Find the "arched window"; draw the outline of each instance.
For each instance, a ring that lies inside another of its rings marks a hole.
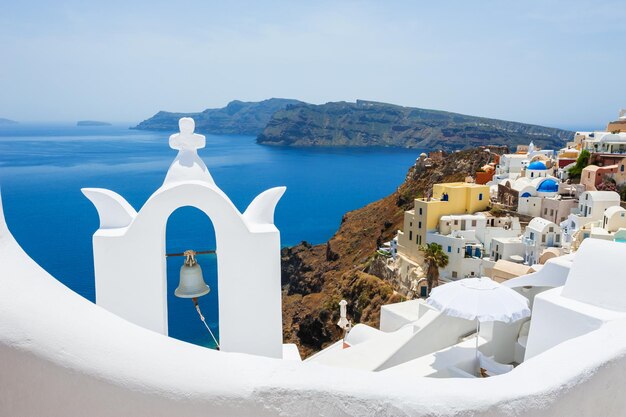
[[[199,345],[214,348],[214,342],[199,319],[191,300],[175,297],[174,292],[179,283],[180,269],[185,258],[181,256],[167,257],[168,332],[170,337]],[[204,212],[194,207],[185,206],[175,210],[168,219],[166,230],[166,254],[181,253],[188,249],[197,251],[214,250],[216,246],[216,238],[213,224]],[[218,285],[217,276],[217,256],[214,254],[196,255],[198,263],[202,269],[204,279],[211,289],[210,293],[198,299],[207,323],[219,341]]]

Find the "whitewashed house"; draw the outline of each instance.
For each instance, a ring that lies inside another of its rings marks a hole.
[[[539,262],[539,258],[545,249],[555,247],[561,247],[561,227],[555,223],[539,217],[535,217],[527,226],[524,235],[523,242],[525,246],[525,263],[532,265]]]
[[[523,261],[526,250],[525,244],[523,242],[521,237],[501,237],[493,239],[491,247],[490,259],[495,262],[501,260],[505,260],[514,262],[518,262],[521,258]]]
[[[450,215],[441,217],[438,226],[438,231],[427,233],[427,242],[440,244],[449,261],[448,265],[440,271],[442,280],[455,279],[476,276],[484,273],[484,268],[492,266],[493,262],[485,263],[489,261],[490,253],[494,240],[498,238],[518,238],[522,232],[518,218],[510,216],[497,217],[482,213],[470,215]]]
[[[554,155],[554,150],[538,150],[532,142],[527,146],[519,145],[516,153],[501,155],[499,164],[496,167],[494,178],[496,182],[506,179],[514,180],[520,177],[526,176],[530,178],[535,178],[541,176],[547,176],[549,171],[545,161],[550,161]]]
[[[510,179],[515,179],[521,175],[523,169],[528,163],[528,156],[525,154],[505,154],[500,157],[499,163],[496,167],[494,177],[495,180]]]
[[[536,217],[543,217],[542,214],[545,199],[557,199],[559,190],[560,180],[554,177],[539,176],[534,178],[524,177],[519,178],[513,183],[512,188],[518,191],[518,204],[517,211],[521,214]]]
[[[580,194],[578,205],[561,225],[563,233],[563,242],[569,247],[573,241],[578,238],[577,233],[581,232],[584,227],[598,221],[602,219],[607,208],[620,205],[620,197],[618,193],[611,191],[586,191]],[[589,236],[591,232],[585,232],[585,236],[581,236],[581,240]]]
[[[622,236],[626,235],[626,209],[620,206],[611,206],[605,210],[603,219],[592,224],[590,231],[589,237],[598,239],[624,241]]]

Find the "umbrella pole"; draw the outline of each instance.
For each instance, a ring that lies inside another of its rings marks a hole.
[[[477,317],[476,322],[476,336],[475,355],[477,361],[478,359],[478,343],[479,329],[480,323]]]

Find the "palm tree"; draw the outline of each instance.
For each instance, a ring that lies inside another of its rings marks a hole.
[[[421,246],[420,249],[424,254],[424,259],[427,266],[427,273],[426,277],[427,281],[428,293],[429,295],[433,287],[439,285],[439,268],[443,268],[448,265],[449,258],[444,252],[442,246],[436,243],[428,243],[428,244]]]

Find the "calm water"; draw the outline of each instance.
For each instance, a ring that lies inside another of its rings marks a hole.
[[[84,187],[97,187],[110,189],[120,194],[137,210],[162,183],[168,167],[177,153],[167,146],[168,133],[133,131],[124,126],[100,127],[78,127],[63,125],[20,125],[16,127],[0,127],[0,183],[7,222],[16,239],[35,261],[70,288],[90,300],[95,300],[91,236],[98,229],[99,221],[96,210],[79,190]],[[304,240],[317,244],[330,238],[338,226],[343,214],[389,194],[400,184],[419,151],[395,149],[312,149],[276,148],[257,145],[253,136],[207,136],[207,148],[199,152],[217,183],[241,211],[263,190],[285,184],[288,190],[277,206],[275,222],[280,231],[283,245],[292,245]],[[173,213],[168,222],[167,235],[167,252],[180,252],[190,248],[202,250],[215,248],[213,227],[209,219],[196,209],[182,208]],[[192,303],[173,296],[183,258],[168,258],[169,328],[171,337],[211,347],[210,337],[195,314]],[[212,330],[217,331],[217,297],[216,260],[214,256],[206,255],[199,258],[206,280],[213,290],[200,301]]]

